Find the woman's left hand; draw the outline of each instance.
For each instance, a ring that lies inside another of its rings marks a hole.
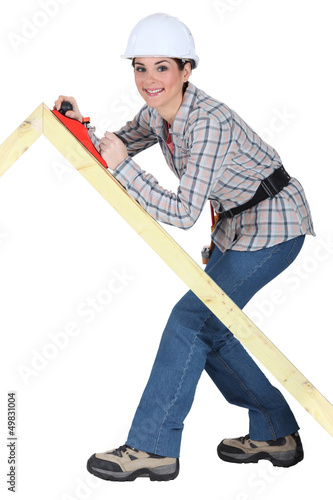
[[[109,169],[114,170],[128,157],[127,149],[124,143],[114,134],[110,132],[106,132],[100,143],[100,149],[102,158],[105,160]]]

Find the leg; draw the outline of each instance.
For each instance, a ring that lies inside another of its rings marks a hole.
[[[287,403],[281,393],[272,385],[237,339],[215,317],[211,317],[210,330],[216,332],[212,351],[208,354],[205,369],[229,403],[249,408],[250,426],[250,435],[253,440],[264,441],[274,439],[288,435],[298,430],[298,425]],[[224,265],[220,264],[221,256],[217,253],[207,267],[207,271],[219,285],[223,288],[239,307],[243,308],[253,295],[267,283],[286,268],[297,256],[304,242],[304,236],[264,251],[247,253],[246,263],[248,267],[247,275],[242,269],[243,256],[241,252],[226,253],[223,257]],[[244,277],[243,282],[237,277],[237,273]],[[234,273],[230,274],[230,269],[234,269]]]
[[[188,292],[173,309],[164,331],[151,374],[133,421],[126,444],[135,448],[156,454],[172,457],[179,457],[181,436],[183,428],[183,422],[192,404],[197,383],[205,366],[207,355],[211,348],[210,344],[201,333],[205,326],[206,318],[210,316],[210,312],[192,292]]]
[[[153,368],[147,385],[134,418],[127,442],[130,446],[157,454],[172,457],[179,457],[180,444],[183,422],[192,404],[197,383],[205,366],[211,377],[222,392],[236,403],[250,408],[250,417],[254,423],[252,426],[255,430],[263,421],[266,425],[264,432],[272,435],[283,432],[285,428],[297,425],[287,404],[279,392],[273,388],[247,353],[240,345],[236,348],[237,343],[232,335],[204,304],[190,291],[181,300],[174,308],[165,329]],[[222,255],[216,247],[206,271],[239,306],[243,307],[257,291],[286,268],[299,251],[304,239],[301,237],[264,250],[253,252],[241,252],[229,251]],[[248,395],[257,388],[254,398]],[[265,405],[270,403],[270,412],[266,411]],[[243,383],[235,383],[236,378]],[[269,387],[269,397],[265,396]],[[235,355],[242,357],[235,360]],[[222,352],[226,359],[221,357]]]
[[[249,409],[250,435],[253,440],[264,441],[278,438],[291,434],[299,429],[298,425],[286,401],[280,392],[272,385],[237,339],[232,336],[218,350],[214,350],[208,355],[205,368],[208,374],[229,403]]]

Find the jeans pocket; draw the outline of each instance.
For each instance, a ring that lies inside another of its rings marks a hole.
[[[292,264],[298,255],[303,245],[305,237],[305,235],[302,235],[297,237],[292,240],[293,242],[291,248],[289,252],[286,256],[286,260],[289,265]]]

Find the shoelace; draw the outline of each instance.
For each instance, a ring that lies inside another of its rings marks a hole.
[[[121,458],[123,457],[123,453],[126,453],[127,451],[127,449],[134,450],[132,451],[138,452],[138,450],[130,447],[131,446],[125,445],[123,445],[118,448],[114,450],[111,452],[109,453],[115,455]]]
[[[239,440],[243,445],[245,442],[245,441],[249,440],[249,434],[246,434],[248,435],[239,438]]]
[[[273,443],[279,443],[284,444],[285,440],[284,438],[279,438],[281,439],[271,440],[263,441],[270,445]],[[238,439],[244,446],[245,441],[249,440],[250,441],[252,440],[249,438],[249,434],[246,435],[246,436],[238,438]]]

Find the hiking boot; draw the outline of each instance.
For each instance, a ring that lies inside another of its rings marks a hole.
[[[303,459],[304,455],[301,440],[298,432],[288,436],[274,440],[266,441],[255,441],[250,439],[248,435],[239,438],[231,439],[225,439],[219,444],[217,449],[218,455],[224,461],[236,463],[256,463],[262,459],[269,460],[274,466],[285,467],[289,467],[295,465]]]
[[[179,470],[179,459],[166,457],[144,452],[133,448],[127,445],[125,445],[116,449],[102,453],[98,453],[91,456],[87,463],[87,470],[92,474],[102,479],[114,481],[132,481],[139,477],[149,477],[151,481],[166,481],[174,479],[178,476]]]

